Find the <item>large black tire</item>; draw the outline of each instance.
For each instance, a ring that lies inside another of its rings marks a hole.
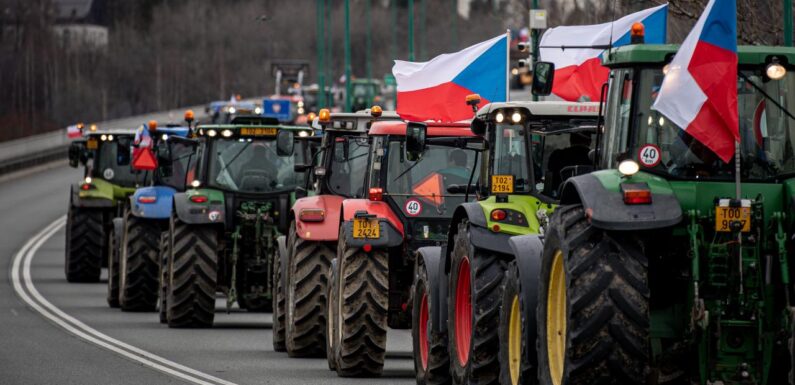
[[[336,361],[337,375],[345,377],[367,377],[380,376],[383,370],[386,347],[388,308],[388,255],[386,250],[373,250],[369,254],[358,248],[351,248],[343,244],[342,255],[338,257],[340,276],[339,297],[336,304],[339,318],[338,331],[338,355]],[[343,237],[340,242],[345,242]]]
[[[215,296],[217,288],[218,254],[218,236],[216,228],[209,226],[193,226],[185,224],[172,217],[170,228],[170,236],[171,250],[168,267],[169,272],[166,306],[168,326],[172,328],[205,327],[212,327],[215,311]]]
[[[459,224],[451,255],[451,266],[448,290],[448,329],[451,372],[454,384],[496,384],[498,380],[499,366],[498,359],[499,345],[498,332],[501,285],[505,269],[505,262],[496,255],[474,247],[470,240],[469,223],[465,220]],[[466,314],[467,302],[471,311]]]
[[[500,373],[500,384],[507,385],[514,385],[535,383],[536,378],[534,370],[535,362],[528,362],[528,349],[535,348],[535,340],[529,341],[527,326],[524,316],[524,299],[522,295],[520,277],[516,261],[510,263],[503,279],[499,327],[499,335],[500,349],[499,353]]]
[[[108,238],[109,247],[108,248],[108,264],[107,268],[108,272],[108,287],[107,302],[110,308],[117,308],[120,306],[119,301],[119,263],[121,234],[117,233],[115,226],[111,226],[111,232]]]
[[[339,286],[339,266],[337,258],[334,258],[331,263],[329,278],[329,284],[327,290],[327,307],[328,315],[326,335],[326,356],[329,370],[336,371],[337,364],[336,364],[339,354],[337,347],[339,346],[338,337],[339,337],[338,328],[339,317],[337,312],[338,308]],[[341,251],[342,242],[338,242],[337,255],[341,255]]]
[[[158,293],[159,301],[158,310],[160,323],[165,324],[167,323],[167,283],[169,278],[168,261],[170,253],[169,231],[163,231],[160,236],[159,269],[160,269],[159,276],[159,289]]]
[[[643,252],[642,244],[631,234],[611,233],[592,227],[586,217],[581,205],[560,207],[552,217],[546,237],[539,282],[537,317],[538,333],[539,380],[543,385],[562,384],[572,385],[599,384],[634,384],[645,383],[649,370],[649,313],[648,262]]]
[[[327,318],[326,303],[329,267],[335,253],[329,246],[327,242],[308,241],[296,236],[293,223],[289,235],[292,237],[287,278],[286,327],[286,345],[289,356],[294,357],[323,357],[326,352],[326,322]]]
[[[160,224],[155,221],[139,218],[127,213],[125,220],[124,232],[122,240],[119,268],[119,303],[122,311],[156,311],[158,300],[160,264],[159,259],[161,229]]]
[[[106,236],[104,226],[104,214],[102,210],[81,208],[70,205],[67,220],[67,233],[65,263],[65,274],[68,282],[99,282],[104,248],[106,248]]]
[[[273,287],[272,306],[273,310],[272,317],[272,343],[274,351],[279,352],[287,351],[285,339],[285,312],[286,303],[285,294],[286,278],[283,273],[282,258],[282,252],[281,248],[273,262]],[[289,233],[286,247],[289,251],[290,243],[290,236]]]
[[[432,314],[442,310],[432,308],[429,290],[431,283],[428,277],[427,270],[422,258],[418,257],[413,286],[412,327],[412,334],[416,382],[420,385],[442,385],[451,383],[451,378],[449,372],[450,359],[448,353],[448,342],[446,332],[434,331],[431,325],[432,321]]]

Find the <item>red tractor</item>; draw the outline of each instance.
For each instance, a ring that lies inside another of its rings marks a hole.
[[[280,237],[280,253],[274,273],[277,287],[273,307],[273,344],[276,351],[286,351],[292,357],[324,356],[326,352],[326,289],[329,267],[334,256],[339,232],[342,202],[345,198],[360,198],[364,196],[363,189],[369,151],[367,131],[374,120],[399,119],[394,112],[383,113],[377,105],[371,109],[355,113],[330,113],[325,109],[321,110],[316,123],[324,132],[318,155],[312,164],[295,166],[297,172],[304,172],[313,166],[314,170],[306,188],[312,190],[312,194],[295,202],[290,213],[290,226],[286,237]]]
[[[387,328],[406,329],[411,328],[411,286],[413,282],[416,250],[421,247],[443,245],[447,240],[447,230],[456,206],[465,202],[477,178],[475,172],[482,145],[481,138],[475,136],[466,124],[447,124],[404,122],[376,122],[370,129],[369,166],[364,181],[364,195],[342,201],[343,221],[339,229],[336,257],[332,264],[328,298],[328,358],[330,367],[341,376],[377,376],[381,374],[385,357]]]

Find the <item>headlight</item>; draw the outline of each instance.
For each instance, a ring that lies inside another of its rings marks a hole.
[[[207,131],[207,136],[211,137],[215,137],[217,134],[217,132],[216,131],[211,129]]]
[[[90,177],[86,177],[85,179],[85,183],[87,184],[91,184],[92,182],[92,178]]]
[[[100,138],[102,141],[106,141],[107,139],[107,135],[104,134],[100,136]]]
[[[260,107],[256,107],[254,110],[255,114],[262,114],[262,108]]]
[[[501,123],[504,121],[505,117],[503,113],[502,112],[498,112],[495,116],[495,119],[497,123]]]
[[[518,123],[520,122],[522,117],[520,113],[518,112],[514,112],[511,117],[513,123]]]
[[[766,73],[769,78],[773,80],[780,80],[785,76],[787,71],[786,68],[777,62],[772,62],[774,63],[769,64],[766,69]]]
[[[194,188],[198,188],[200,185],[201,184],[199,180],[194,180],[191,182],[191,186]]]
[[[230,114],[235,114],[236,112],[236,108],[234,107],[229,107],[228,112]]]
[[[625,160],[619,163],[618,169],[621,174],[625,176],[631,176],[635,174],[639,171],[639,164],[632,160]]]
[[[222,136],[227,138],[231,136],[232,136],[232,131],[228,129],[226,129],[221,132]]]
[[[305,137],[309,136],[309,133],[306,131],[299,131],[299,137]]]
[[[113,141],[113,137],[114,139],[113,135],[108,135],[108,141]]]
[[[163,141],[167,141],[168,137],[168,135],[166,134],[162,134],[161,138]]]

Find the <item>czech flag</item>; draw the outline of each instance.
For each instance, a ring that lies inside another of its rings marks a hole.
[[[710,0],[703,13],[675,55],[664,78],[659,94],[652,108],[662,113],[686,132],[711,150],[725,162],[729,161],[735,153],[735,142],[739,142],[739,127],[737,85],[738,69],[736,15],[736,0]]]
[[[480,94],[482,104],[507,100],[508,86],[508,33],[472,46],[455,53],[440,55],[427,62],[411,62],[396,60],[392,70],[397,82],[397,112],[403,119],[418,121],[431,120],[445,122],[454,122],[473,118],[472,108],[465,103],[466,96],[472,94]]]
[[[135,170],[153,170],[157,168],[157,160],[152,150],[153,144],[152,138],[147,124],[145,124],[140,126],[136,132],[133,143],[133,160],[132,165]]]
[[[645,36],[644,40],[646,44],[662,44],[666,43],[667,25],[667,4],[665,4],[628,15],[614,22],[595,25],[563,26],[549,29],[543,34],[540,44],[540,60],[554,63],[556,68],[552,92],[560,98],[570,101],[599,101],[601,86],[608,80],[609,70],[603,66],[601,57],[606,48],[585,48],[590,47],[622,46],[630,43],[630,32],[633,24],[639,22],[645,26]]]
[[[83,123],[79,123],[77,124],[68,126],[67,129],[67,138],[72,139],[78,138],[82,136]]]

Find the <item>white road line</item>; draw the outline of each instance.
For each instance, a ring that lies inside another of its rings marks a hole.
[[[56,220],[26,242],[14,257],[12,268],[12,281],[14,289],[21,299],[47,319],[78,337],[92,343],[112,351],[124,357],[137,362],[145,366],[195,384],[208,385],[237,385],[230,382],[179,364],[108,336],[72,317],[62,311],[47,300],[38,292],[33,283],[30,272],[31,262],[39,248],[54,234],[65,225],[65,215]]]

